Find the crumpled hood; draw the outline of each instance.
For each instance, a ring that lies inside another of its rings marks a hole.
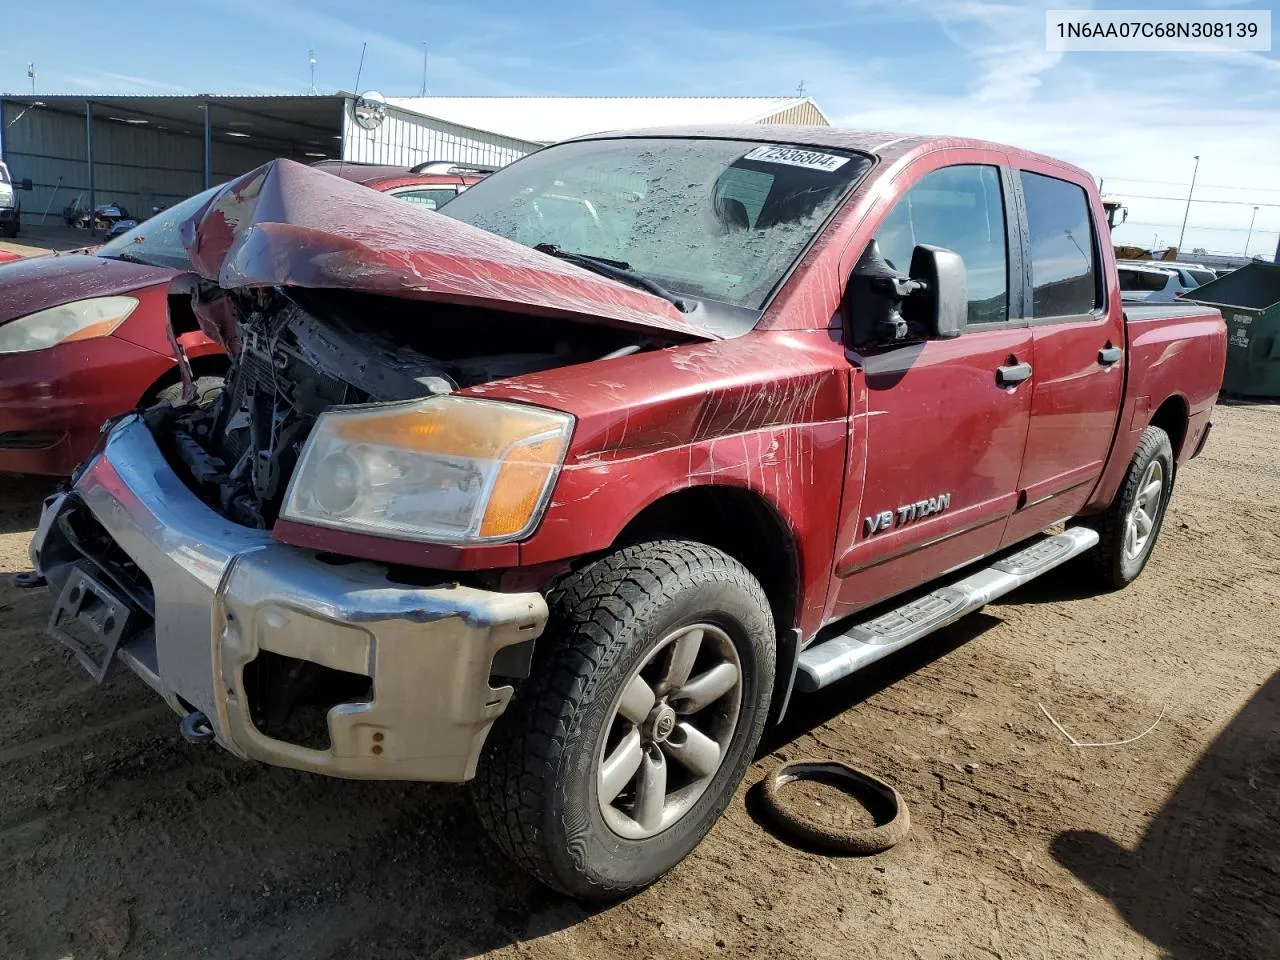
[[[86,298],[124,294],[155,284],[168,282],[177,272],[173,269],[140,264],[83,254],[57,254],[30,258],[4,264],[0,269],[0,324],[52,307]]]
[[[333,288],[573,319],[648,331],[658,330],[711,340],[717,336],[688,322],[682,313],[665,300],[432,211],[422,209],[318,169],[281,159],[271,162],[227,184],[183,226],[183,239],[197,273],[227,289],[262,286]]]

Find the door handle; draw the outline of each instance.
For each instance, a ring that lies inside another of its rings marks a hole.
[[[996,368],[997,385],[1002,386],[1011,386],[1026,380],[1032,376],[1032,366],[1028,363],[1020,363],[1016,364],[1000,366]]]
[[[1117,363],[1122,359],[1123,353],[1122,349],[1118,347],[1108,346],[1099,350],[1098,357],[1098,362],[1104,366],[1108,366]]]

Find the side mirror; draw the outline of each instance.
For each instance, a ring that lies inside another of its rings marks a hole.
[[[910,331],[902,309],[904,299],[920,287],[900,273],[884,258],[877,241],[872,239],[851,273],[845,294],[846,323],[850,345],[856,347],[906,340]]]
[[[913,251],[909,277],[900,273],[883,257],[877,242],[872,240],[850,275],[845,297],[848,338],[854,348],[911,340],[955,338],[962,333],[967,322],[968,304],[966,273],[962,257],[946,248],[918,244]]]
[[[20,189],[25,192],[29,192],[33,190],[33,182],[31,178],[24,178],[20,184]]]
[[[946,248],[921,244],[914,248],[911,265],[911,279],[920,281],[924,288],[911,306],[919,308],[920,320],[928,331],[931,338],[948,339],[960,336],[965,328],[968,316],[968,297],[965,265],[960,255]]]

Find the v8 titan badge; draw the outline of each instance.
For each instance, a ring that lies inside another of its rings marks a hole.
[[[937,496],[913,503],[901,505],[895,510],[887,510],[865,518],[865,534],[870,535],[882,532],[943,511],[950,507],[951,493],[944,493]]]

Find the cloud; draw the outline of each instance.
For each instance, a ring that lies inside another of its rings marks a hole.
[[[61,79],[75,88],[98,93],[133,94],[184,94],[192,92],[188,87],[162,80],[94,69],[87,69],[79,72],[61,75]]]

